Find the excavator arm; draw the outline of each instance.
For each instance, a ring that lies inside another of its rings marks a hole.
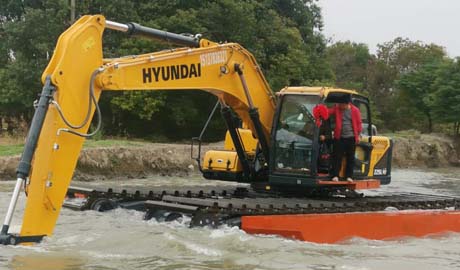
[[[248,128],[259,142],[262,151],[268,161],[268,141],[275,109],[276,101],[262,73],[253,56],[240,45],[233,43],[218,44],[198,37],[189,37],[149,28],[132,23],[124,24],[107,21],[100,15],[82,17],[59,37],[54,54],[42,77],[44,86],[32,124],[18,170],[17,182],[0,237],[0,242],[5,244],[36,241],[52,234],[68,187],[75,169],[80,151],[88,132],[91,120],[95,111],[100,119],[101,113],[97,105],[102,90],[202,90],[214,95],[218,98],[223,108],[231,108],[243,120],[243,126]],[[105,29],[111,29],[134,35],[163,40],[188,47],[167,50],[148,54],[109,59],[103,59],[102,38]],[[9,227],[20,190],[23,183],[28,194],[21,231],[19,236],[8,233]]]

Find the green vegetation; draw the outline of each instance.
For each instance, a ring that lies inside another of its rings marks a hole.
[[[254,54],[274,92],[287,85],[334,85],[358,90],[368,95],[372,101],[375,122],[381,131],[393,132],[405,129],[416,129],[424,132],[439,131],[459,134],[460,94],[460,65],[458,59],[450,59],[442,48],[434,44],[426,44],[401,38],[381,44],[376,54],[371,54],[366,45],[350,42],[338,42],[327,46],[327,39],[323,36],[321,11],[315,0],[244,0],[222,0],[216,1],[184,0],[132,1],[124,0],[102,1],[77,1],[76,16],[101,13],[111,20],[122,22],[134,21],[147,26],[179,33],[202,33],[204,37],[217,41],[232,41],[240,43]],[[69,1],[60,0],[34,1],[1,0],[0,19],[0,134],[6,128],[10,134],[21,133],[33,114],[32,104],[41,88],[40,77],[52,54],[58,36],[71,25]],[[100,101],[103,114],[103,136],[137,137],[150,140],[161,138],[172,140],[184,140],[198,134],[216,99],[207,93],[176,91],[167,93],[163,91],[149,92],[132,91],[128,92],[105,92]],[[121,33],[108,31],[104,36],[104,53],[106,57],[137,54],[161,50],[171,45],[144,39],[130,39]],[[225,129],[220,117],[216,115],[210,125],[206,140],[222,140]]]
[[[22,153],[24,144],[13,144],[9,145],[0,145],[0,157],[3,156],[8,156],[17,155]]]
[[[103,140],[86,140],[84,144],[84,148],[108,147],[119,146],[143,146],[147,144],[147,142],[141,141],[135,141],[124,139],[105,139]]]
[[[150,143],[143,141],[135,141],[124,139],[106,139],[102,140],[86,140],[83,147],[84,148],[110,147],[121,146],[140,147],[144,146]],[[23,150],[24,144],[8,143],[2,143],[0,146],[0,156],[8,156],[17,155],[21,154]]]
[[[408,129],[415,129],[425,132],[441,131],[459,134],[459,104],[460,98],[459,59],[449,59],[442,47],[432,44],[426,44],[397,37],[395,40],[379,45],[376,55],[370,54],[366,45],[349,42],[339,42],[328,47],[327,52],[328,60],[335,75],[335,84],[345,88],[353,88],[368,94],[373,104],[374,119],[381,131],[396,131]]]

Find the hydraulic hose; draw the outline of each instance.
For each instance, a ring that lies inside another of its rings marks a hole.
[[[64,122],[67,126],[73,129],[78,129],[86,125],[90,119],[92,106],[92,103],[94,103],[96,109],[97,119],[98,119],[96,128],[93,132],[86,134],[82,133],[69,129],[65,128],[61,128],[57,130],[58,136],[62,132],[66,132],[78,136],[82,137],[87,138],[94,136],[100,129],[102,124],[102,115],[97,101],[94,92],[94,82],[97,75],[104,70],[100,68],[93,72],[90,79],[89,92],[89,101],[88,110],[84,120],[81,124],[77,125],[71,124],[65,117],[63,113],[61,108],[57,102],[53,101],[52,102],[55,106],[60,116]]]

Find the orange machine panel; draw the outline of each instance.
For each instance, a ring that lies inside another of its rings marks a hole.
[[[368,180],[356,180],[352,182],[342,181],[336,181],[338,182],[332,181],[317,181],[317,184],[323,186],[343,186],[348,188],[351,190],[375,189],[376,189],[380,187],[380,180],[370,179]]]
[[[452,232],[460,232],[460,211],[434,210],[411,210],[410,211],[384,212],[335,213],[331,214],[276,215],[266,216],[246,216],[242,217],[242,229],[248,233],[255,234],[270,234],[312,242],[323,243],[333,243],[355,237],[377,240],[390,239],[408,236],[419,237],[451,231]]]

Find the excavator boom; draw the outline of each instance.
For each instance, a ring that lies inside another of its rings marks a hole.
[[[276,101],[253,56],[237,43],[218,44],[198,37],[185,36],[149,28],[132,23],[124,24],[107,21],[100,15],[82,17],[59,37],[54,54],[42,77],[45,86],[30,131],[18,171],[18,180],[0,238],[0,243],[27,242],[52,233],[75,168],[79,154],[89,129],[92,117],[96,110],[99,119],[100,113],[97,103],[102,90],[202,90],[217,96],[223,108],[230,108],[241,118],[244,127],[252,131],[253,136],[259,140],[262,148],[268,148],[267,138],[269,138]],[[128,34],[162,40],[187,47],[167,50],[148,54],[110,59],[103,59],[102,39],[103,33],[107,28],[128,33]],[[21,230],[19,237],[8,233],[11,218],[23,181],[28,195]]]

